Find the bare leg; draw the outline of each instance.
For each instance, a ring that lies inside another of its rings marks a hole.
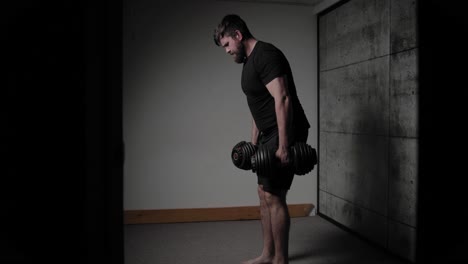
[[[288,258],[289,239],[290,221],[290,217],[288,209],[286,202],[286,190],[279,195],[274,195],[265,191],[265,199],[268,206],[270,212],[271,226],[273,236],[275,255],[272,263],[277,264],[285,264],[289,263]]]
[[[242,263],[244,264],[263,264],[272,263],[274,256],[274,244],[270,213],[267,203],[265,199],[265,193],[263,190],[263,186],[259,185],[258,188],[258,192],[260,203],[260,211],[261,221],[263,236],[263,247],[262,254],[258,257],[248,261]]]

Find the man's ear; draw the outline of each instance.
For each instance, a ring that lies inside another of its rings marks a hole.
[[[235,30],[235,37],[238,41],[242,41],[243,40],[243,36],[241,32],[239,30]]]

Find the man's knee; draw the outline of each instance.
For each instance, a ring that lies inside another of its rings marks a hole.
[[[258,190],[257,188],[259,198],[261,199],[259,200],[263,200],[264,198],[264,194],[263,185],[258,185]]]
[[[258,193],[261,204],[270,207],[275,206],[281,206],[286,204],[286,196],[287,190],[277,190],[273,191],[265,190],[263,185],[258,185]]]
[[[286,191],[284,190],[272,192],[267,191],[263,190],[264,194],[264,198],[266,202],[269,206],[280,206],[285,204],[286,202],[286,198],[285,200],[286,195]]]

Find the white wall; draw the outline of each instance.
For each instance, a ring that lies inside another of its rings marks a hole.
[[[310,8],[302,6],[224,1],[173,1],[127,0],[124,4],[124,80],[124,139],[126,146],[126,158],[124,174],[124,210],[224,207],[258,205],[255,173],[238,169],[231,162],[230,154],[233,146],[241,140],[250,141],[251,117],[240,83],[242,65],[236,64],[222,49],[214,44],[212,36],[215,27],[226,13],[237,13],[245,20],[254,36],[260,40],[273,43],[283,51],[288,58],[292,67],[299,96],[312,126],[307,144],[317,147],[317,115],[316,20],[314,12]],[[296,176],[288,196],[289,204],[308,203],[317,204],[317,175],[315,170],[304,176]]]

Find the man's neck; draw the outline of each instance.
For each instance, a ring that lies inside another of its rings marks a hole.
[[[246,54],[247,57],[249,57],[255,46],[258,41],[254,38],[249,38],[251,39],[247,39],[244,43]]]

